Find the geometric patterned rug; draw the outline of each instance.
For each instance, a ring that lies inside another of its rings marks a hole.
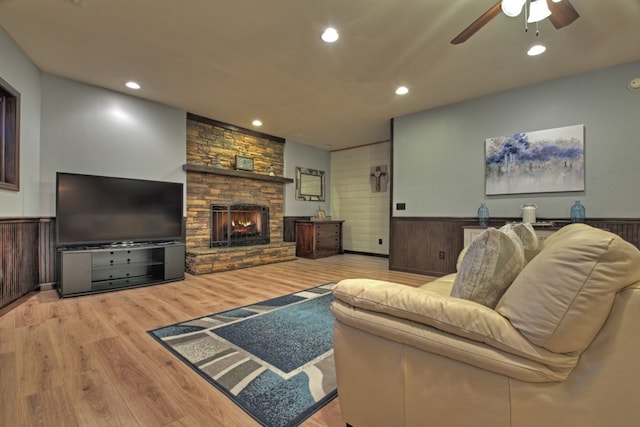
[[[316,411],[337,396],[333,347],[333,328],[334,318],[330,311],[334,282],[244,307],[187,321],[148,331],[151,336],[225,394],[258,422],[266,427],[286,427],[298,425]]]

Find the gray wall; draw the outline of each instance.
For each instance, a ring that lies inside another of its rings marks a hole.
[[[20,192],[0,189],[0,217],[10,217],[39,216],[38,198],[40,173],[39,174],[40,150],[40,72],[33,62],[26,56],[4,29],[0,26],[0,77],[20,93],[21,108],[20,135]]]
[[[331,155],[329,151],[295,142],[288,139],[285,144],[284,159],[284,177],[295,179],[296,173],[296,167],[316,169],[325,171],[325,202],[320,202],[300,201],[295,199],[295,183],[285,185],[285,216],[315,216],[318,209],[324,209],[327,215],[331,215],[330,208],[330,194],[331,182],[330,177]]]
[[[186,115],[185,111],[131,96],[44,73],[42,77],[41,171],[40,210],[43,216],[55,215],[55,179],[57,171],[187,183],[186,175],[181,166],[186,163]]]
[[[535,85],[400,117],[395,120],[393,148],[394,164],[393,195],[394,216],[475,216],[480,203],[486,203],[493,217],[520,216],[522,203],[536,202],[538,218],[568,218],[571,204],[580,199],[586,207],[587,217],[603,217],[640,218],[640,195],[637,188],[640,181],[640,92],[630,92],[626,86],[632,78],[640,76],[640,62],[628,64]],[[495,196],[484,196],[484,142],[486,138],[560,127],[578,124],[585,124],[585,192]],[[405,202],[407,210],[394,210],[397,202]]]

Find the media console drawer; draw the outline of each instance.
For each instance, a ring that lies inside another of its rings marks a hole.
[[[307,220],[303,221],[296,221],[296,255],[300,257],[315,258],[330,256],[342,253],[342,223],[345,221],[333,220]]]
[[[164,244],[154,244],[119,247],[72,248],[58,249],[58,292],[61,297],[73,296],[162,283],[183,279],[185,267],[185,244],[176,242]]]

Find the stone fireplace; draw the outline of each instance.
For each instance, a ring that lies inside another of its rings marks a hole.
[[[186,262],[187,272],[191,274],[203,274],[295,259],[295,242],[283,242],[284,208],[284,186],[293,183],[293,179],[283,177],[284,161],[284,143],[283,139],[246,130],[188,113],[187,118],[187,163],[182,167],[187,173],[187,215],[185,227],[187,257]],[[235,155],[252,158],[254,162],[254,171],[235,170]],[[235,211],[239,218],[231,218],[231,206]],[[256,236],[258,224],[261,232]]]
[[[220,247],[241,246],[270,243],[269,234],[269,207],[257,205],[235,204],[237,205],[211,205],[211,242],[210,247]]]

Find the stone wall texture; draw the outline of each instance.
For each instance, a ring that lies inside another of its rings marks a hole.
[[[186,227],[187,271],[193,274],[199,274],[293,259],[295,255],[295,247],[283,244],[284,190],[283,183],[243,177],[220,175],[212,173],[188,171],[187,176],[187,210]],[[187,118],[187,164],[234,170],[236,155],[254,158],[254,173],[258,175],[267,175],[272,171],[277,176],[282,176],[284,165],[284,142],[248,134],[238,130],[231,130],[215,123]],[[235,204],[254,204],[268,206],[270,210],[270,237],[272,248],[267,245],[232,248],[210,248],[210,225],[211,217],[210,208],[212,204],[220,205]]]

